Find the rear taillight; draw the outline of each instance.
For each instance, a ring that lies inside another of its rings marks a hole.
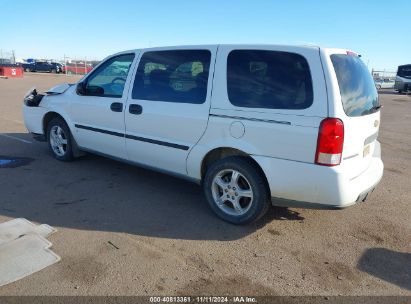
[[[317,148],[316,152],[315,163],[320,165],[331,166],[339,165],[341,161],[343,147],[344,137],[344,127],[343,123],[340,119],[334,118],[325,118],[321,123],[319,129],[317,144]]]

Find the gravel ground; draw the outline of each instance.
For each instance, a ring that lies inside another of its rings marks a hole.
[[[35,85],[44,90],[57,83],[77,81],[78,77],[27,73],[23,79],[0,79],[0,156],[27,157],[32,161],[21,167],[0,169],[0,222],[20,217],[56,227],[59,231],[50,237],[54,251],[63,258],[60,262],[19,281],[0,288],[0,295],[261,295],[411,295],[411,105],[411,97],[387,91],[379,92],[383,106],[380,136],[385,170],[382,182],[366,202],[344,210],[332,211],[274,208],[258,223],[244,227],[233,226],[217,219],[208,208],[199,186],[168,176],[93,155],[88,155],[71,163],[62,163],[53,159],[44,143],[35,142],[27,133],[22,120],[22,97],[29,88]]]

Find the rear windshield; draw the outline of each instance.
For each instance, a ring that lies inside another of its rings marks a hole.
[[[339,54],[335,54],[330,56],[337,77],[344,110],[347,116],[363,116],[375,112],[377,107],[379,106],[378,94],[373,80],[370,73],[365,65],[359,57],[351,55]]]

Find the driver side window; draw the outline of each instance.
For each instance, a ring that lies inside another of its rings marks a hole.
[[[122,96],[128,73],[135,56],[134,54],[127,54],[114,57],[110,59],[105,62],[94,71],[86,81],[86,87],[87,95],[104,97],[108,97],[121,98]]]

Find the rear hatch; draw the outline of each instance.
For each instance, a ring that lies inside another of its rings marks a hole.
[[[342,105],[345,113],[345,117],[339,117],[343,120],[344,126],[344,142],[341,165],[345,167],[349,167],[350,178],[354,178],[366,170],[370,165],[376,145],[380,122],[380,105],[376,88],[372,77],[367,68],[358,55],[347,51],[345,54],[334,54],[330,55],[331,60],[338,82]]]

